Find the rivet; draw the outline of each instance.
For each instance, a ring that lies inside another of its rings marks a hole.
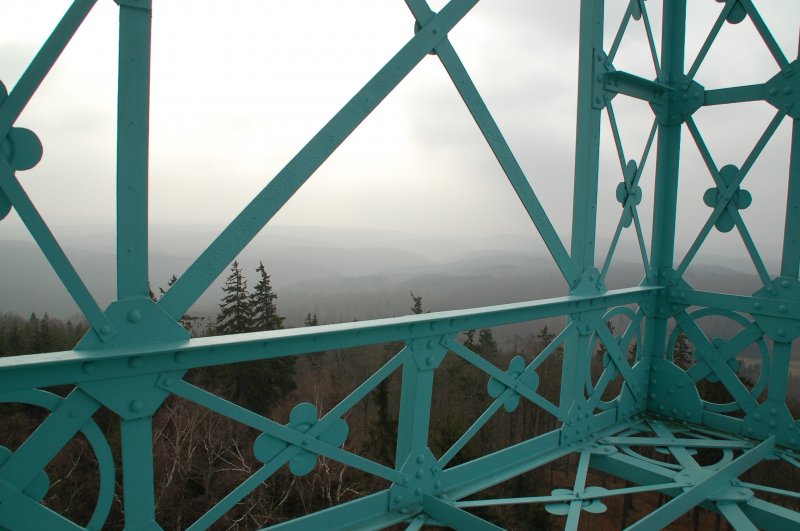
[[[776,426],[776,422],[774,420],[770,420],[769,422],[769,426],[771,427],[775,427]]]
[[[424,474],[422,470],[417,470],[416,474],[414,475],[419,479],[421,479],[422,478]]]
[[[777,335],[781,337],[785,336],[785,333],[784,329],[778,329],[777,331]]]
[[[404,507],[399,511],[403,514],[408,514],[410,512],[409,509]]]
[[[301,446],[307,447],[309,444],[308,440],[304,439],[303,439],[301,444],[303,445]]]
[[[394,498],[394,503],[400,503],[402,500],[403,499],[401,495],[395,495]]]
[[[746,430],[746,431],[748,434],[752,434],[753,432],[753,428],[748,427]]]
[[[761,418],[761,414],[759,413],[755,413],[754,416],[753,416],[755,420],[760,420]]]
[[[422,489],[418,487],[414,490],[414,494],[417,496],[420,496],[422,493]]]
[[[77,415],[76,411],[74,410],[70,410],[68,414],[70,418],[75,418]]]
[[[771,295],[775,295],[776,294],[776,290],[773,288],[771,287],[767,289],[767,293]]]
[[[660,410],[658,411],[664,411],[665,407],[663,405],[659,405],[658,409]]]
[[[134,369],[140,368],[142,365],[142,361],[141,357],[137,356],[129,358],[129,366]]]
[[[434,364],[434,360],[433,356],[428,356],[425,361],[428,366],[433,366]]]
[[[442,481],[438,480],[434,482],[434,486],[437,490],[438,489],[442,487]]]
[[[174,380],[172,378],[168,378],[164,380],[163,384],[165,387],[169,387],[173,385],[174,384]]]
[[[793,438],[792,437],[789,441],[791,445],[796,445],[797,443],[797,439]]]
[[[176,352],[174,355],[174,359],[176,363],[183,363],[186,359],[186,353],[184,352]]]
[[[133,412],[138,412],[142,410],[143,406],[143,402],[138,399],[134,399],[136,400],[131,401],[129,405],[130,410]]]
[[[792,93],[792,91],[791,87],[788,87],[788,86],[784,88],[783,91],[784,94],[788,95]]]
[[[101,335],[107,335],[111,333],[111,329],[110,325],[106,324],[105,324],[100,327],[100,331]]]
[[[688,101],[689,97],[688,94],[685,93],[681,95],[681,100],[684,101]]]
[[[138,322],[141,318],[141,313],[137,310],[132,310],[127,313],[127,318],[129,322],[134,323]]]
[[[784,289],[788,289],[790,286],[790,282],[787,280],[783,280],[781,284],[781,285]]]
[[[770,411],[770,414],[774,416],[777,415],[778,412],[776,408],[772,408]]]
[[[780,313],[787,313],[788,309],[787,306],[782,304],[783,305],[779,305],[778,309]]]
[[[425,458],[425,455],[421,453],[418,456],[417,454],[416,462],[420,464],[424,462]]]

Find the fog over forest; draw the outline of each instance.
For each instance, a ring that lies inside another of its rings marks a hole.
[[[435,311],[491,305],[564,295],[568,290],[538,237],[509,234],[477,238],[412,234],[399,231],[290,226],[268,226],[238,257],[246,275],[254,279],[255,267],[263,260],[279,298],[278,304],[288,326],[301,326],[307,313],[317,313],[320,322],[330,323],[410,314],[411,292],[422,296],[426,310]],[[0,265],[0,311],[27,315],[32,312],[63,318],[73,317],[78,310],[29,236],[7,232],[0,235],[4,258]],[[113,227],[75,226],[58,228],[57,233],[66,252],[96,298],[105,306],[114,296],[115,270]],[[151,228],[151,280],[154,291],[165,287],[172,274],[179,276],[214,237],[213,227],[156,225]],[[717,246],[700,254],[686,277],[696,288],[745,294],[759,287],[745,255],[737,258],[735,250]],[[622,240],[610,270],[607,285],[611,288],[637,285],[644,274],[635,242]],[[226,270],[192,309],[193,314],[211,316],[216,313]],[[600,240],[597,262],[601,262],[608,243]]]

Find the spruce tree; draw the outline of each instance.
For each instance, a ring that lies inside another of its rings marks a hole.
[[[546,324],[539,332],[536,337],[539,343],[540,350],[544,350],[555,338],[556,334],[550,332]]]
[[[250,298],[250,302],[253,312],[253,330],[258,331],[276,330],[282,329],[285,318],[279,315],[277,311],[276,302],[277,296],[272,289],[270,281],[270,276],[266,271],[263,262],[262,261],[256,271],[259,275],[259,279]]]
[[[234,261],[231,267],[229,275],[223,288],[224,295],[220,304],[220,309],[214,327],[215,335],[231,334],[251,331],[253,327],[253,309],[250,295],[247,289],[247,281],[238,262]]]
[[[422,296],[415,296],[412,290],[411,295],[413,303],[411,310],[414,314],[420,314],[424,312],[422,305]]]
[[[694,358],[692,349],[689,343],[688,337],[682,330],[676,338],[676,339],[673,351],[673,363],[682,369],[686,370],[694,364]]]

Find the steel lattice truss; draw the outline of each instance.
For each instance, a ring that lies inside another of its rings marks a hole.
[[[15,122],[95,2],[75,0],[11,92],[0,90],[0,206],[4,215],[14,208],[92,327],[73,351],[0,359],[0,401],[33,404],[51,412],[32,435],[15,450],[0,448],[0,527],[11,529],[67,529],[82,528],[41,504],[50,484],[42,469],[80,432],[93,446],[100,476],[96,510],[87,528],[102,528],[114,497],[116,466],[109,444],[92,417],[102,407],[119,417],[122,444],[121,475],[126,526],[131,529],[156,529],[151,416],[173,394],[261,432],[252,451],[262,466],[190,527],[205,530],[287,463],[293,474],[307,473],[322,456],[386,480],[391,486],[384,491],[277,526],[301,529],[378,528],[404,522],[413,530],[430,523],[461,529],[497,528],[466,509],[491,505],[544,504],[551,513],[565,515],[567,528],[576,529],[584,512],[603,512],[610,497],[648,492],[666,493],[669,501],[630,527],[657,530],[698,505],[718,512],[736,528],[800,529],[800,513],[762,499],[767,492],[797,499],[797,493],[746,482],[739,477],[762,461],[778,459],[800,468],[800,431],[786,404],[791,349],[800,332],[800,63],[781,49],[751,0],[729,0],[719,3],[719,16],[696,58],[684,58],[686,0],[665,0],[661,44],[655,41],[645,1],[631,0],[609,50],[603,49],[603,0],[582,0],[580,15],[578,132],[571,250],[566,249],[447,36],[479,0],[452,0],[436,14],[424,0],[406,0],[419,30],[271,181],[196,260],[156,304],[148,298],[147,210],[149,80],[151,0],[120,0],[120,77],[118,104],[118,298],[105,311],[100,308],[23,189],[16,174],[37,164],[43,149],[36,136]],[[570,288],[564,297],[493,307],[244,335],[191,339],[177,321],[272,217],[411,70],[432,52],[445,68]],[[311,404],[297,404],[287,426],[223,399],[182,379],[188,369],[397,341],[403,348],[348,396],[321,416]],[[740,213],[751,201],[744,180],[781,122],[793,120],[786,219],[779,277],[771,277]],[[445,356],[457,356],[487,375],[492,402],[444,455],[433,455],[428,442],[433,379]],[[771,79],[755,85],[706,89],[693,79],[719,33],[733,23],[753,24],[781,71]],[[397,369],[403,374],[395,466],[386,466],[344,449],[349,429],[344,415]],[[737,230],[764,287],[747,297],[694,290],[682,277],[710,232]],[[714,160],[692,115],[705,106],[764,100],[775,108],[773,119],[743,161]],[[566,315],[569,325],[528,365],[516,358],[508,368],[497,367],[456,340],[460,331]],[[685,256],[675,256],[676,208],[682,135],[688,135],[716,185],[704,198],[711,211]],[[556,418],[556,430],[455,466],[450,462],[502,407],[512,412],[525,400]],[[607,116],[620,163],[619,220],[609,255],[596,265],[595,248],[600,128]],[[544,496],[503,499],[481,498],[480,491],[570,454],[578,455],[574,486]],[[618,97],[648,101],[654,117],[644,151],[637,160],[625,157],[614,111]],[[604,281],[622,232],[634,230],[646,274],[641,285],[607,291]],[[643,24],[656,75],[617,70],[613,63],[627,28]],[[653,232],[649,247],[636,209],[642,198],[640,183],[646,164],[655,165]],[[560,397],[555,402],[538,393],[539,367],[556,352],[564,352]],[[762,374],[751,389],[736,376],[737,356],[753,344],[762,354]],[[729,340],[709,339],[696,321],[711,314],[737,322],[741,330]],[[681,330],[697,348],[698,363],[686,372],[672,363],[672,348]],[[710,378],[720,381],[732,398],[728,404],[701,400],[696,384]],[[626,479],[635,486],[615,490],[588,483],[590,468]],[[600,380],[592,381],[588,368],[598,339],[608,348]],[[720,450],[720,461],[702,466],[693,456],[707,448]],[[42,389],[66,383],[75,387],[65,399]],[[616,315],[630,324],[616,336],[605,324]],[[612,401],[601,397],[619,377],[624,384]],[[641,448],[656,448],[670,460],[651,460]],[[633,361],[626,350],[633,338],[639,347]]]

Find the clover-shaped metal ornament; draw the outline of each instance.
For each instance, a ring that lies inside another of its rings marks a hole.
[[[608,492],[606,488],[595,486],[591,486],[584,489],[581,498],[584,498],[581,503],[581,510],[596,514],[606,512],[607,506],[598,498],[604,495]],[[545,509],[548,513],[560,516],[564,516],[569,513],[571,502],[565,501],[546,504]],[[568,489],[555,489],[550,494],[554,496],[572,496],[574,492]]]
[[[715,227],[721,232],[725,233],[731,231],[735,225],[735,220],[730,211],[731,207],[737,210],[744,210],[750,206],[752,202],[752,195],[747,191],[737,187],[726,209],[720,214],[715,223]],[[735,181],[740,169],[733,165],[725,165],[719,172],[722,181],[727,188]],[[703,196],[703,200],[706,205],[712,208],[716,208],[718,206],[722,193],[719,187],[714,187],[706,190]]]
[[[34,167],[41,159],[43,152],[42,144],[36,135],[31,131],[24,128],[12,127],[4,138],[0,139],[0,155],[14,171],[23,171]],[[12,205],[5,193],[0,188],[0,219],[5,218],[10,211]],[[0,82],[0,107],[8,97],[5,86]]]
[[[257,438],[254,444],[253,450],[255,458],[262,462],[267,462],[273,459],[290,446],[288,442],[271,435],[264,433]],[[300,433],[305,433],[318,423],[318,413],[316,407],[309,403],[300,403],[291,410],[288,427]],[[341,446],[348,436],[349,428],[346,422],[342,419],[336,419],[321,433],[316,436],[319,441],[337,447]],[[318,455],[308,450],[302,449],[301,451],[289,459],[289,469],[295,476],[303,476],[311,472],[316,465]]]
[[[631,160],[627,164],[624,173],[624,181],[619,183],[616,189],[616,198],[623,205],[622,224],[626,228],[631,225],[633,218],[633,212],[636,206],[640,205],[642,198],[642,189],[637,185],[633,184],[638,170],[636,162]]]
[[[509,364],[509,368],[506,372],[510,377],[514,379],[519,383],[535,390],[538,385],[538,374],[534,371],[525,372],[525,364],[524,359],[520,356],[515,356]],[[502,382],[493,377],[487,382],[487,391],[492,398],[497,398],[509,387]],[[505,400],[503,405],[507,412],[512,412],[519,406],[520,400],[520,395],[513,391]]]

